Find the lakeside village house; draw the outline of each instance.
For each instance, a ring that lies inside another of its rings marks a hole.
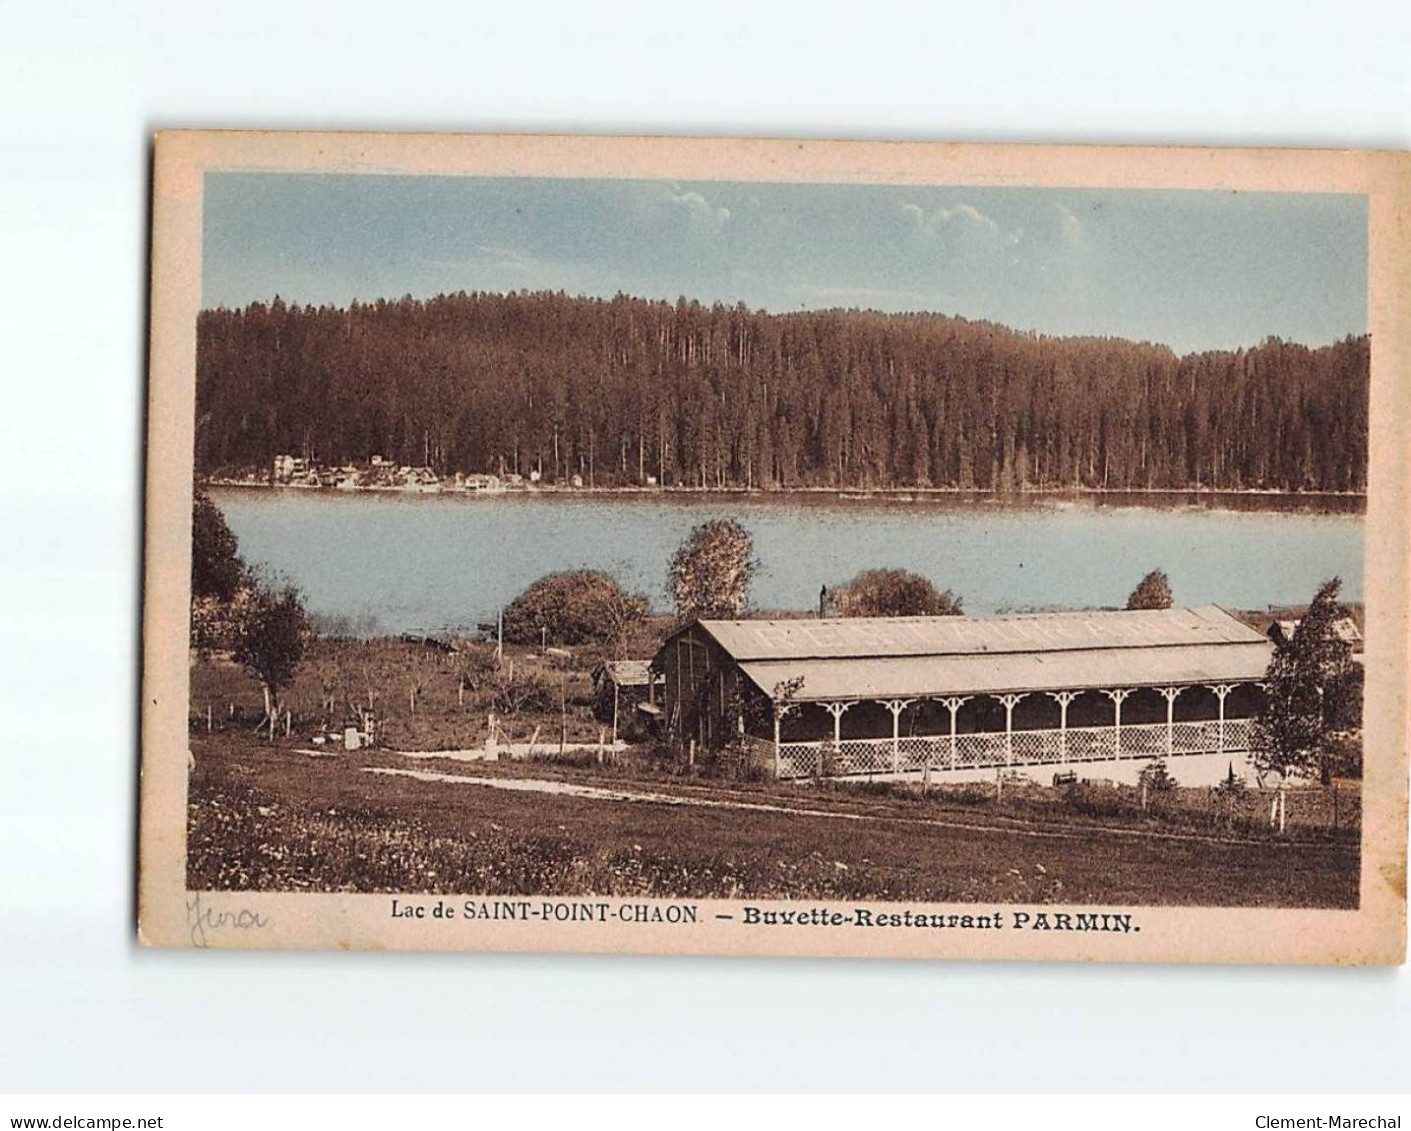
[[[1214,785],[1231,771],[1247,778],[1252,724],[1263,698],[1262,682],[1275,646],[1269,638],[1216,607],[1144,611],[1099,611],[982,618],[940,617],[696,621],[667,638],[654,664],[664,675],[664,715],[668,734],[682,747],[719,748],[738,738],[775,777],[880,775],[950,781],[989,779],[1008,769],[1036,778],[1091,778],[1134,783],[1144,766],[1160,757],[1181,784]]]
[[[273,458],[270,479],[274,485],[349,490],[377,490],[416,493],[442,493],[495,494],[524,485],[525,478],[517,474],[463,474],[458,472],[451,478],[441,478],[429,467],[400,466],[375,454],[367,465],[352,464],[341,467],[326,467],[314,461],[282,453]],[[538,482],[538,473],[531,473],[530,481]]]

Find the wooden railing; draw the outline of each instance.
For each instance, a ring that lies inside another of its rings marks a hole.
[[[1145,759],[1248,751],[1252,719],[1231,719],[1223,721],[1202,721],[1058,729],[950,734],[893,738],[845,738],[835,744],[832,740],[780,743],[777,758],[777,773],[780,778],[919,772],[928,766],[934,771],[1095,762],[1122,759]]]

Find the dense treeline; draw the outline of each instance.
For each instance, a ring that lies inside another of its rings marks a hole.
[[[1177,355],[1163,346],[1104,338],[1053,338],[939,315],[836,311],[773,315],[738,307],[526,293],[457,295],[335,308],[262,304],[202,312],[198,327],[198,465],[206,474],[267,467],[276,452],[303,455],[330,464],[367,461],[372,454],[441,472],[540,471],[546,483],[581,475],[585,484],[603,486],[648,482],[686,486],[827,487],[929,486],[984,490],[1078,487],[1362,490],[1365,486],[1369,355],[1365,336],[1316,349],[1273,339],[1254,349]]]

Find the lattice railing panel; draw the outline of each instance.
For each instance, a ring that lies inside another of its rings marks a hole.
[[[889,739],[845,739],[832,750],[834,764],[833,773],[842,775],[866,773],[891,772],[893,768],[893,741]]]
[[[956,736],[956,768],[970,768],[1005,765],[1006,761],[1006,748],[1004,733],[971,733]]]
[[[1115,754],[1115,731],[1110,727],[1096,727],[1092,728],[1070,728],[1067,733],[1067,753],[1069,761],[1086,761],[1112,758]]]
[[[1056,729],[991,732],[902,737],[894,744],[892,738],[844,739],[837,746],[830,741],[781,744],[778,757],[779,777],[787,779],[831,775],[840,776],[920,771],[928,766],[937,771],[1111,760],[1117,757],[1117,733],[1114,727],[1083,727],[1062,732]],[[1170,753],[1176,756],[1212,753],[1220,749],[1220,723],[1212,721],[1176,722],[1169,732]],[[1121,758],[1154,758],[1168,755],[1168,729],[1165,723],[1124,725],[1121,729]],[[1252,720],[1238,719],[1225,722],[1225,751],[1248,750]],[[772,744],[757,739],[758,756],[769,765],[773,762]]]
[[[1212,752],[1219,750],[1219,723],[1214,721],[1176,723],[1173,729],[1173,753],[1179,755]]]
[[[1061,732],[1054,730],[1019,730],[1012,733],[1013,762],[1017,764],[1044,764],[1061,761],[1062,755]]]
[[[821,743],[788,743],[780,745],[778,761],[779,770],[777,775],[782,779],[790,779],[813,776],[817,772]]]
[[[1156,756],[1165,754],[1167,745],[1167,728],[1164,724],[1143,724],[1123,725],[1120,729],[1120,749],[1123,756]]]
[[[904,771],[913,771],[925,768],[929,762],[930,766],[943,768],[948,764],[949,752],[949,737],[914,736],[899,739],[899,768]]]
[[[1250,749],[1253,729],[1253,719],[1235,719],[1225,721],[1224,746],[1225,751],[1245,751]]]

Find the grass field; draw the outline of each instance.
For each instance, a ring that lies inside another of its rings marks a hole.
[[[447,652],[415,642],[383,638],[367,640],[313,640],[281,704],[292,711],[294,730],[305,733],[324,723],[338,729],[357,707],[373,706],[382,743],[403,750],[440,750],[478,747],[486,741],[488,715],[495,710],[505,740],[526,741],[537,731],[542,742],[594,742],[609,722],[594,715],[592,672],[604,657],[602,648],[576,648],[565,657],[522,646],[506,646],[504,672],[537,683],[544,701],[510,710],[496,704],[492,650],[488,645],[459,642],[460,652]],[[191,721],[194,729],[204,730],[207,709],[216,729],[249,732],[264,714],[262,692],[252,677],[226,657],[200,657],[191,668]],[[650,656],[650,644],[642,643],[638,651]]]
[[[1355,907],[1359,857],[1354,826],[1333,834],[1311,819],[1301,835],[1275,837],[1257,824],[1217,836],[1182,818],[1179,797],[1166,815],[1124,811],[1090,813],[1075,809],[1060,790],[1032,788],[1012,791],[1001,805],[971,786],[920,794],[894,787],[716,783],[651,776],[646,768],[496,763],[459,764],[374,751],[313,757],[233,731],[193,738],[187,881],[193,889],[834,899],[1210,906]],[[370,773],[373,767],[567,784],[651,788],[654,794],[713,802],[712,806],[590,798]]]

